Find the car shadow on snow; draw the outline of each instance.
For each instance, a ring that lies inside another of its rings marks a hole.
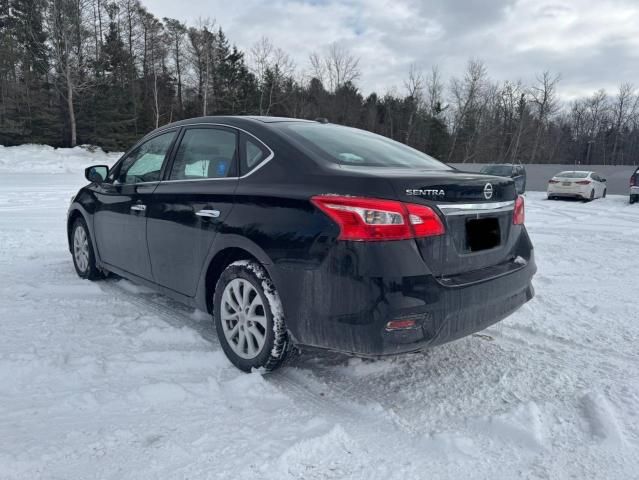
[[[508,408],[511,403],[519,403],[532,393],[530,382],[534,366],[520,350],[493,340],[493,336],[484,332],[450,343],[415,353],[375,358],[360,358],[335,352],[306,348],[292,356],[281,369],[264,376],[265,380],[285,393],[290,389],[307,392],[301,397],[300,402],[329,402],[385,409],[400,418],[411,418],[411,422],[417,430],[436,428],[454,420],[455,416],[465,412],[469,415],[491,414]],[[175,328],[190,328],[209,343],[214,350],[221,349],[210,315],[185,306],[163,295],[135,285],[112,274],[102,285],[104,289],[112,291]],[[552,374],[544,377],[547,383],[556,381]],[[491,328],[491,332],[499,333],[502,328],[498,325]],[[229,364],[229,374],[240,374]],[[526,380],[512,382],[513,378],[520,378]]]

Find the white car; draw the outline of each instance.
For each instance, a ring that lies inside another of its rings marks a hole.
[[[548,183],[547,193],[548,199],[554,199],[564,197],[580,198],[589,201],[599,198],[605,198],[607,191],[606,179],[595,172],[589,171],[564,171],[555,175]]]

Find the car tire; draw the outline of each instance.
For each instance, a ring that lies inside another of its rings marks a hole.
[[[242,260],[230,264],[222,273],[216,285],[213,300],[213,316],[219,340],[226,356],[240,370],[247,372],[257,369],[268,371],[276,370],[285,361],[290,349],[289,335],[285,325],[284,314],[278,292],[263,266],[254,261]]]
[[[594,188],[593,188],[590,193],[590,196],[584,200],[587,202],[592,202],[595,198],[595,192]]]
[[[629,203],[632,204],[633,204],[637,201],[635,196],[634,195],[630,195],[629,199]]]
[[[604,189],[602,196],[602,198],[606,198],[607,193],[607,189]]]
[[[86,223],[83,218],[77,218],[74,223],[71,232],[71,245],[74,267],[79,277],[90,280],[96,280],[102,278],[103,274],[98,268],[96,264],[94,251],[89,231]]]

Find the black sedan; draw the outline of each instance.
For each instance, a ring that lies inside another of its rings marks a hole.
[[[242,370],[277,368],[294,345],[317,347],[366,356],[373,356],[417,351],[467,335],[505,318],[534,296],[531,281],[536,269],[531,242],[524,226],[524,204],[511,179],[461,172],[407,146],[368,132],[321,122],[261,117],[205,117],[172,123],[145,136],[112,167],[92,166],[84,172],[91,183],[80,190],[71,203],[67,222],[69,246],[78,276],[94,280],[110,272],[153,288],[184,303],[212,313],[221,344],[230,361]]]
[[[522,194],[526,192],[527,175],[524,166],[520,164],[493,164],[482,167],[480,173],[491,175],[502,176],[511,178],[514,180],[517,193]]]

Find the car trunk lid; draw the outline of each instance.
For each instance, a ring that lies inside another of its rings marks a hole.
[[[513,212],[516,195],[513,179],[457,171],[413,172],[408,173],[388,172],[387,177],[392,184],[400,200],[429,206],[439,213],[446,228],[444,235],[416,239],[421,256],[434,274],[439,277],[448,277],[471,271],[484,269],[512,260],[517,238],[521,229],[513,225]]]

